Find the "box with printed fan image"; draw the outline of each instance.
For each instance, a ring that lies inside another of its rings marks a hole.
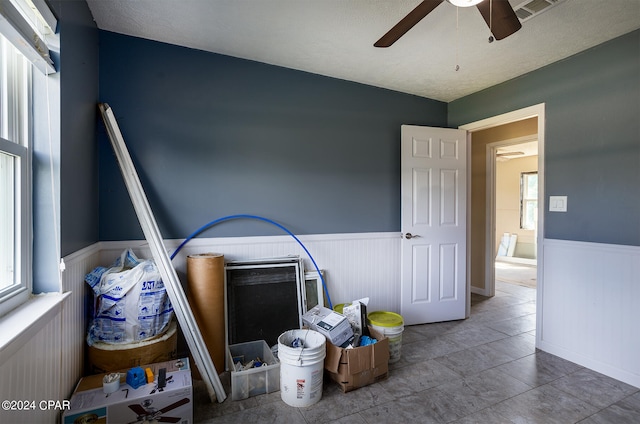
[[[193,423],[193,397],[191,373],[188,357],[165,362],[141,366],[139,369],[144,370],[142,382],[129,378],[133,369],[120,371],[118,380],[118,373],[98,374],[85,377],[80,380],[70,400],[70,408],[63,413],[62,424],[109,423],[132,423],[163,422],[189,424]],[[115,380],[105,383],[105,376],[115,376]]]

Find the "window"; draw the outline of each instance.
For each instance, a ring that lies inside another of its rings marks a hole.
[[[4,37],[0,34],[0,258],[0,315],[23,301],[28,297],[31,287],[28,273],[30,268],[30,229],[31,225],[30,200],[30,154],[29,149],[31,129],[30,119],[31,103],[31,63]]]
[[[0,2],[0,218],[0,317],[29,298],[32,287],[32,210],[31,206],[32,184],[33,114],[32,73],[38,71],[47,76],[56,71],[48,48],[59,45],[54,30],[57,26],[57,19],[45,0],[9,0]],[[38,104],[48,105],[48,98],[38,99]]]
[[[537,218],[538,194],[538,172],[523,172],[521,175],[520,184],[521,190],[520,215],[521,229],[534,230],[536,227]]]

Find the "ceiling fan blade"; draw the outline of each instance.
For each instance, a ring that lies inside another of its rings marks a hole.
[[[127,406],[135,413],[139,416],[143,416],[148,414],[148,412],[144,407],[139,404],[133,404]]]
[[[157,419],[157,422],[162,422],[175,423],[179,422],[182,418],[178,417],[161,417]]]
[[[492,33],[497,40],[503,39],[518,31],[522,26],[518,18],[508,0],[486,0],[476,5],[482,15],[485,21],[490,28]],[[492,14],[492,18],[490,18],[490,14]]]
[[[389,47],[394,43],[419,22],[441,3],[445,0],[424,0],[406,16],[393,27],[373,45],[376,47]]]
[[[160,412],[164,414],[165,413],[169,411],[185,404],[189,403],[190,401],[188,398],[184,398],[170,405],[163,407],[165,408],[160,409]]]

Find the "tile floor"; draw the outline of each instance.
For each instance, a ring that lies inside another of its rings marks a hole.
[[[388,379],[344,394],[334,382],[325,377],[322,399],[314,405],[303,408],[290,407],[281,400],[280,391],[234,402],[229,398],[223,403],[211,403],[201,381],[194,381],[194,421],[198,423],[411,423],[472,423],[509,424],[516,423],[603,424],[640,423],[640,393],[639,389],[544,352],[535,350],[535,290],[524,286],[497,282],[495,298],[472,295],[472,314],[468,320],[406,327],[403,336],[401,361],[390,365]],[[228,383],[222,374],[224,385]]]

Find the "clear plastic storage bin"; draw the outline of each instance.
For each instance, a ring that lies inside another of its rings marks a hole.
[[[249,397],[281,390],[280,389],[280,363],[274,356],[271,350],[264,340],[261,340],[230,345],[227,350],[227,368],[231,373],[231,380],[232,400],[241,400]],[[258,358],[262,360],[263,365],[261,366],[240,371],[234,371],[234,358],[241,358],[242,363],[247,363]]]

